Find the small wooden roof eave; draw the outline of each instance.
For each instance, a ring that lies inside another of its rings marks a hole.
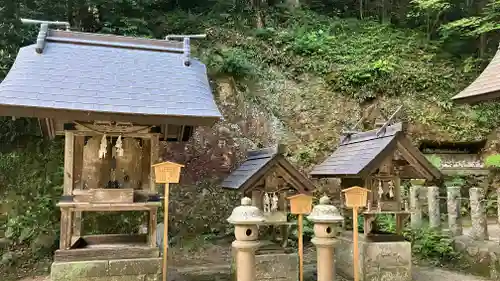
[[[310,195],[315,189],[314,183],[294,167],[283,155],[285,148],[283,145],[278,145],[277,147],[267,148],[247,152],[247,159],[222,182],[221,186],[226,189],[240,190],[244,193],[258,185],[265,177],[274,172],[276,172],[283,177],[283,180],[300,193]]]
[[[491,101],[495,100],[500,98],[500,50],[497,50],[495,55],[487,66],[479,76],[466,88],[461,92],[453,97],[452,98],[453,101],[459,104],[474,104],[482,102]]]

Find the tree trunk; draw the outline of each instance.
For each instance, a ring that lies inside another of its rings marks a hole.
[[[359,9],[360,19],[363,19],[363,0],[359,0]]]
[[[256,19],[256,27],[258,28],[262,28],[264,27],[264,23],[261,8],[261,0],[252,0],[252,4]]]

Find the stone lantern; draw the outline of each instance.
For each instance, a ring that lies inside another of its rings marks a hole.
[[[314,207],[311,213],[308,217],[314,224],[314,236],[311,242],[317,247],[317,281],[334,281],[334,246],[337,241],[336,236],[341,223],[344,219],[339,213],[338,209],[334,206],[330,204],[330,200],[327,196],[323,196],[319,201],[319,204]]]
[[[258,224],[264,222],[265,218],[262,212],[259,208],[252,206],[251,198],[245,197],[241,201],[241,206],[235,207],[227,221],[235,226],[235,241],[233,241],[232,246],[236,252],[236,273],[237,277],[236,281],[254,281],[256,277],[255,266],[256,268],[255,256],[255,252],[259,246],[258,235]]]

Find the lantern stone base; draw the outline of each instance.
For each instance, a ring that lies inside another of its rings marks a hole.
[[[256,268],[256,281],[297,281],[299,272],[298,265],[299,261],[297,253],[273,253],[271,254],[258,254],[255,256]],[[233,248],[233,256],[232,275],[234,275],[236,270],[234,256],[235,251]]]
[[[73,262],[54,262],[51,267],[51,281],[161,281],[162,262],[162,258],[140,258],[136,259],[106,260],[79,261]]]
[[[261,254],[256,255],[256,280],[259,281],[279,281],[297,281],[298,277],[298,255],[295,253],[280,253],[276,254],[275,253],[271,254]]]
[[[406,241],[399,241],[390,236],[385,239],[377,239],[376,242],[365,239],[363,235],[359,235],[359,276],[360,281],[412,281],[411,267],[412,263],[411,254],[411,243]],[[341,275],[348,278],[353,278],[353,247],[352,232],[344,232],[338,239],[338,243],[335,247],[335,261],[336,272]]]

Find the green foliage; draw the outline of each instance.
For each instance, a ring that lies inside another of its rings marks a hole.
[[[445,185],[448,186],[459,186],[461,187],[465,185],[466,183],[466,181],[463,176],[453,176],[453,177],[445,182]]]
[[[426,155],[426,157],[436,168],[440,169],[442,164],[442,159],[438,156],[434,154],[432,155]]]
[[[0,178],[0,195],[2,206],[1,214],[4,218],[4,222],[1,228],[5,233],[6,238],[10,239],[14,245],[23,245],[31,247],[33,253],[39,254],[51,249],[55,245],[59,227],[59,211],[54,207],[62,191],[61,187],[63,174],[62,165],[62,147],[60,142],[45,143],[41,140],[33,140],[33,143],[21,150],[17,150],[7,153],[0,154],[0,168],[2,172]]]
[[[228,75],[232,76],[236,78],[245,78],[252,77],[256,71],[256,67],[253,65],[248,56],[245,52],[238,48],[231,48],[227,49],[217,50],[212,51],[208,54],[206,54],[207,58],[205,60],[212,73],[220,75]]]
[[[484,162],[485,167],[499,168],[500,166],[500,154],[494,154],[487,156],[485,160],[484,159],[485,164]]]
[[[450,264],[456,261],[460,258],[460,254],[455,251],[453,245],[453,239],[448,235],[439,230],[432,229],[427,227],[422,228],[404,232],[405,233],[406,238],[412,242],[412,251],[415,256],[430,262],[436,265]]]

